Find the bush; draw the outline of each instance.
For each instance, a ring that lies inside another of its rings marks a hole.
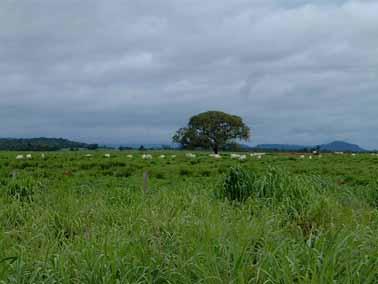
[[[203,169],[202,171],[201,169],[200,175],[203,177],[210,177],[211,175],[211,171],[209,170]]]
[[[156,178],[159,179],[165,179],[165,173],[161,171],[152,171],[151,174],[151,176]]]
[[[190,176],[192,174],[190,170],[186,168],[181,168],[179,171],[179,175],[182,176]]]
[[[15,179],[8,183],[7,188],[7,192],[8,196],[15,198],[21,201],[32,201],[33,197],[34,194],[36,190],[40,185],[39,183],[38,183],[34,180],[28,177],[27,178]]]
[[[231,201],[237,201],[242,202],[249,198],[252,194],[254,190],[255,176],[249,173],[245,170],[239,167],[234,167],[230,169],[230,170],[224,181],[222,190],[221,190],[220,194],[222,198],[225,198]]]
[[[312,201],[319,196],[320,187],[315,186],[311,179],[306,179],[302,177],[294,177],[284,172],[274,168],[269,169],[267,173],[261,176],[257,176],[253,173],[239,167],[230,168],[229,172],[226,176],[220,194],[221,197],[229,200],[242,202],[250,198],[258,199],[264,202],[277,208],[286,208],[288,215],[295,215],[305,210]]]
[[[127,177],[125,178],[132,176],[134,173],[134,169],[129,167],[126,168],[120,169],[118,169],[114,174],[114,176],[117,177]]]

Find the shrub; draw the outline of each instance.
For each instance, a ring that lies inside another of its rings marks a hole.
[[[126,167],[128,168],[118,169],[114,174],[114,176],[117,177],[127,177],[125,178],[132,176],[134,173],[134,169],[130,167]]]
[[[179,175],[182,176],[187,176],[191,175],[191,171],[189,169],[185,168],[181,168],[179,171]]]
[[[13,180],[8,183],[7,188],[7,192],[8,196],[15,198],[21,201],[32,201],[32,198],[36,190],[40,185],[41,184],[32,179],[28,177],[25,178],[22,178]]]
[[[254,188],[255,176],[243,169],[239,167],[234,167],[230,169],[230,170],[224,181],[222,189],[220,193],[221,197],[225,198],[231,201],[237,201],[241,202],[246,200],[253,194]]]
[[[200,173],[201,176],[204,177],[210,177],[211,175],[211,171],[209,170],[203,169]]]
[[[159,179],[165,179],[165,173],[161,171],[152,171],[151,174],[151,176],[156,178]]]
[[[257,176],[253,173],[239,167],[235,167],[230,169],[224,180],[220,196],[229,200],[242,202],[251,197],[252,198],[261,200],[265,203],[275,207],[284,208],[289,215],[296,215],[304,210],[315,198],[319,197],[319,188],[315,186],[311,179],[307,179],[300,177],[295,177],[291,176],[285,172],[274,168],[269,169],[267,173],[261,176]]]

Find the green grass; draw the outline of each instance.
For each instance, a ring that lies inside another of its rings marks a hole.
[[[169,151],[165,159],[159,159],[160,152],[153,152],[153,160],[142,160],[140,152],[133,152],[134,159],[126,158],[132,152],[113,152],[109,159],[103,157],[104,152],[93,152],[93,158],[83,157],[87,152],[65,152],[47,153],[45,160],[34,152],[32,160],[15,161],[16,153],[2,152],[0,158],[0,283],[378,283],[378,181],[377,174],[378,158],[369,155],[349,156],[324,155],[322,159],[304,160],[283,155],[269,155],[260,160],[249,158],[244,162],[224,157],[220,160],[211,159],[206,153],[198,153],[195,159],[186,158],[184,152],[175,152],[176,158],[171,160]],[[235,184],[240,184],[243,192],[248,192],[242,199],[225,194],[229,190],[239,190]],[[143,174],[149,172],[149,191],[143,193]],[[231,167],[243,173],[232,176]]]

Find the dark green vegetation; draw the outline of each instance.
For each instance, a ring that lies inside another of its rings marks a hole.
[[[212,149],[215,154],[218,154],[219,150],[223,149],[230,144],[236,144],[236,140],[243,140],[247,141],[250,137],[250,129],[243,121],[241,117],[218,111],[208,111],[191,117],[187,126],[178,130],[173,137],[173,142],[178,144],[187,149],[195,149],[199,148],[204,149]]]
[[[321,158],[299,159],[295,156],[268,155],[259,160],[249,157],[245,162],[224,157],[219,160],[197,152],[197,158],[186,158],[183,152],[165,153],[166,159],[157,158],[162,153],[152,152],[153,160],[141,160],[141,153],[133,152],[133,159],[126,156],[132,152],[113,152],[111,158],[104,158],[104,152],[92,152],[93,157],[84,157],[89,152],[49,152],[44,160],[34,153],[32,160],[15,160],[15,153],[0,153],[0,283],[250,283],[378,283],[378,199],[377,156],[326,155]],[[148,193],[143,192],[143,173],[147,170],[150,176]]]
[[[98,144],[89,144],[78,142],[76,142],[61,138],[38,138],[22,139],[4,138],[0,138],[0,150],[2,151],[6,150],[7,151],[55,151],[63,149],[80,149],[78,148],[96,149]]]

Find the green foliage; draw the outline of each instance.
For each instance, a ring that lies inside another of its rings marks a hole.
[[[267,172],[257,177],[254,173],[240,167],[233,167],[225,177],[219,196],[227,199],[231,201],[237,201],[241,202],[245,201],[249,198],[257,199],[275,207],[282,207],[286,209],[288,213],[296,215],[300,214],[314,198],[318,197],[321,189],[311,182],[310,178],[304,178],[296,176],[292,176],[287,172],[274,168],[270,168]]]
[[[179,171],[179,175],[182,176],[187,176],[192,175],[192,171],[190,169],[186,168],[181,168]]]
[[[222,112],[218,111],[209,111],[197,115],[190,118],[189,122],[187,127],[179,129],[173,137],[173,142],[179,144],[183,147],[189,149],[201,148],[206,149],[212,149],[217,154],[220,149],[228,145],[232,145],[235,139],[244,140],[248,140],[250,136],[250,129],[244,123],[240,117]]]
[[[255,183],[255,176],[239,167],[233,167],[225,178],[222,189],[219,195],[223,198],[226,198],[231,201],[238,201],[242,202],[251,197],[254,191]]]
[[[21,201],[32,201],[33,196],[36,190],[41,187],[41,184],[33,179],[29,177],[22,177],[18,178],[13,179],[6,185],[7,189],[6,191],[8,195],[9,196]]]

